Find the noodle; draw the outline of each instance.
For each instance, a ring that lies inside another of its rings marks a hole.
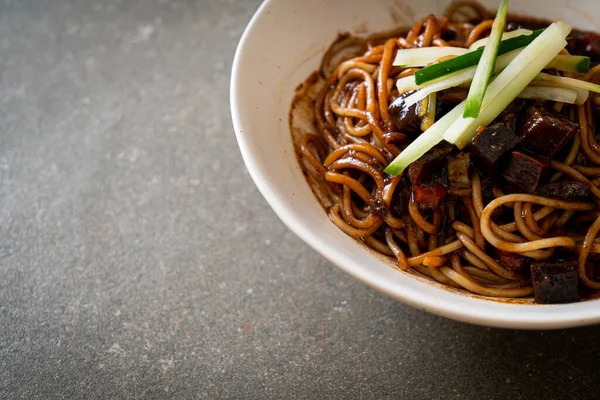
[[[332,204],[327,206],[327,213],[332,222],[346,234],[361,241],[374,251],[395,261],[399,270],[482,296],[509,298],[532,296],[533,288],[527,270],[513,270],[505,259],[528,263],[538,260],[552,260],[561,255],[575,258],[580,281],[590,289],[600,290],[599,273],[591,269],[595,255],[600,253],[600,245],[597,241],[600,230],[600,145],[596,136],[595,119],[600,109],[600,96],[591,96],[583,105],[573,106],[558,102],[548,102],[547,107],[576,123],[580,128],[551,163],[552,175],[546,177],[548,183],[576,182],[589,186],[594,202],[567,201],[520,191],[502,181],[472,169],[468,176],[470,185],[448,195],[436,205],[423,209],[407,174],[391,177],[383,171],[395,157],[414,139],[414,135],[399,127],[390,109],[401,94],[396,87],[397,81],[415,74],[420,69],[395,67],[393,63],[397,50],[433,46],[458,46],[466,48],[489,35],[493,22],[492,15],[475,1],[456,1],[448,8],[446,17],[426,16],[409,29],[403,29],[372,35],[364,39],[343,35],[332,45],[323,58],[320,71],[321,89],[311,99],[315,131],[305,131],[295,142],[298,155],[306,172],[329,191]],[[416,112],[420,131],[425,131],[440,118],[442,94],[434,93],[421,100]],[[600,78],[600,66],[595,66],[586,75],[566,72],[565,76],[595,82]]]

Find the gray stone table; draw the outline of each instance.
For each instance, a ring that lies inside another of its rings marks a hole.
[[[260,0],[195,1],[191,0],[0,0],[0,399],[325,398],[454,398],[529,399],[594,398],[600,394],[600,327],[554,332],[516,332],[475,327],[443,319],[403,305],[344,275],[293,236],[269,209],[245,170],[232,131],[228,103],[228,82],[235,45]]]

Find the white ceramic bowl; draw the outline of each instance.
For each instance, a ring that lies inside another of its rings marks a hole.
[[[403,302],[436,314],[462,321],[489,326],[528,329],[553,329],[587,325],[600,322],[600,300],[564,305],[530,305],[496,302],[448,290],[398,271],[343,233],[331,223],[309,188],[297,162],[288,125],[288,114],[295,87],[302,82],[318,67],[320,59],[338,32],[375,32],[412,24],[419,18],[433,12],[440,16],[452,0],[267,0],[261,6],[249,24],[239,44],[234,61],[231,84],[231,112],[240,149],[249,172],[265,198],[287,226],[314,249],[350,275]],[[551,19],[561,18],[579,28],[599,31],[600,11],[595,0],[511,0],[511,12]],[[487,0],[480,2],[492,10],[499,0]]]

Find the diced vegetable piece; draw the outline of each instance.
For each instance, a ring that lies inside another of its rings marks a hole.
[[[421,125],[420,120],[417,114],[417,104],[409,105],[406,104],[406,98],[410,96],[413,92],[402,93],[389,107],[388,110],[399,132],[411,136],[416,135],[421,133],[420,126]]]
[[[538,189],[537,193],[543,196],[569,201],[583,202],[588,201],[591,195],[590,184],[585,182],[573,181],[563,182],[550,183],[542,186]]]
[[[398,50],[393,65],[396,66],[400,66],[404,68],[417,67],[424,67],[443,58],[450,56],[458,56],[466,54],[469,50],[464,48],[447,46],[445,47],[428,47]]]
[[[494,120],[529,84],[543,69],[567,44],[565,38],[571,30],[570,26],[559,20],[549,27],[517,56],[489,86],[485,97],[480,115],[476,118],[460,118],[444,133],[444,139],[463,149],[475,135],[477,126],[486,126]]]
[[[502,0],[492,27],[491,33],[485,47],[480,61],[477,67],[473,81],[471,85],[463,117],[466,118],[478,118],[486,91],[495,68],[499,45],[501,41],[506,24],[508,9],[508,0]]]
[[[442,181],[434,181],[424,184],[413,186],[413,197],[416,204],[422,209],[435,209],[439,208],[446,198],[447,192],[446,187]]]
[[[456,196],[461,196],[470,195],[472,190],[471,184],[470,173],[471,157],[470,153],[463,153],[451,156],[448,161],[447,170],[449,189],[449,193]]]
[[[580,298],[578,291],[578,270],[576,261],[540,261],[532,263],[531,268],[531,273],[536,303],[541,304],[554,304],[578,302]]]
[[[505,40],[514,38],[518,36],[528,36],[534,33],[532,30],[524,29],[518,29],[513,31],[504,33],[502,38]],[[489,38],[487,37],[478,40],[472,44],[469,48],[469,50],[475,50],[485,46],[487,43]]]
[[[552,75],[544,73],[539,73],[534,80],[538,81],[547,82],[552,82],[560,84],[566,87],[572,87],[579,88],[591,91],[591,92],[600,93],[600,85],[589,82],[576,79],[557,76]]]
[[[576,90],[564,88],[537,86],[528,86],[519,94],[518,98],[525,99],[552,101],[570,104],[574,104],[577,102],[578,94]]]
[[[452,73],[471,67],[476,66],[479,62],[483,53],[483,49],[479,49],[458,57],[423,68],[415,73],[415,81],[419,86],[427,82]],[[526,37],[522,35],[511,39],[505,40],[501,42],[498,51],[498,55],[502,55],[529,45],[545,31],[539,30]]]
[[[386,169],[385,172],[393,176],[397,176],[413,162],[417,160],[437,144],[441,142],[445,131],[464,111],[465,101],[457,106],[416,139],[405,149],[401,153]]]
[[[484,176],[495,176],[502,168],[506,157],[515,147],[521,143],[521,138],[515,135],[514,131],[504,124],[498,124],[487,128],[481,133],[474,138],[470,146],[470,150],[472,154],[473,164]]]
[[[521,135],[523,138],[523,145],[526,150],[535,154],[550,158],[554,157],[563,147],[567,145],[578,131],[578,125],[572,122],[565,116],[549,108],[540,106],[531,106],[525,113],[524,120],[521,131]]]
[[[573,72],[580,73],[587,73],[590,68],[591,61],[589,57],[569,55],[563,55],[559,54],[547,65],[546,69],[555,69],[563,71]]]
[[[535,192],[540,184],[548,175],[551,169],[548,161],[538,159],[520,152],[515,151],[512,155],[508,168],[504,172],[503,177],[509,182],[514,184],[522,190],[531,193]]]
[[[529,259],[526,257],[516,253],[508,252],[495,248],[494,247],[493,252],[494,258],[503,266],[510,271],[515,272],[524,272],[529,265]]]
[[[448,185],[446,173],[444,168],[447,158],[452,153],[453,146],[447,143],[440,143],[418,160],[411,165],[409,169],[408,175],[412,185],[412,193],[414,201],[421,209],[435,209],[439,208],[446,198]]]
[[[443,169],[449,156],[452,152],[453,146],[446,142],[442,142],[434,147],[421,157],[410,165],[408,172],[409,181],[414,185],[422,184],[430,181],[434,179],[434,175]]]

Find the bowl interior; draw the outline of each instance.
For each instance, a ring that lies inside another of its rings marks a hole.
[[[545,329],[578,326],[600,322],[600,305],[597,300],[565,305],[537,306],[492,301],[444,288],[397,271],[388,262],[368,251],[360,244],[340,231],[331,223],[306,182],[296,158],[288,125],[288,115],[295,88],[317,69],[322,55],[339,32],[370,33],[412,24],[418,19],[431,13],[442,15],[451,0],[379,0],[365,1],[331,0],[266,0],[249,25],[239,45],[234,64],[231,86],[231,107],[237,139],[247,167],[257,186],[284,223],[312,247],[343,270],[370,285],[402,301],[434,313],[459,320],[490,326]],[[600,11],[594,0],[512,0],[510,12],[550,19],[561,18],[579,28],[600,31]],[[491,10],[497,6],[497,0],[480,1]]]

